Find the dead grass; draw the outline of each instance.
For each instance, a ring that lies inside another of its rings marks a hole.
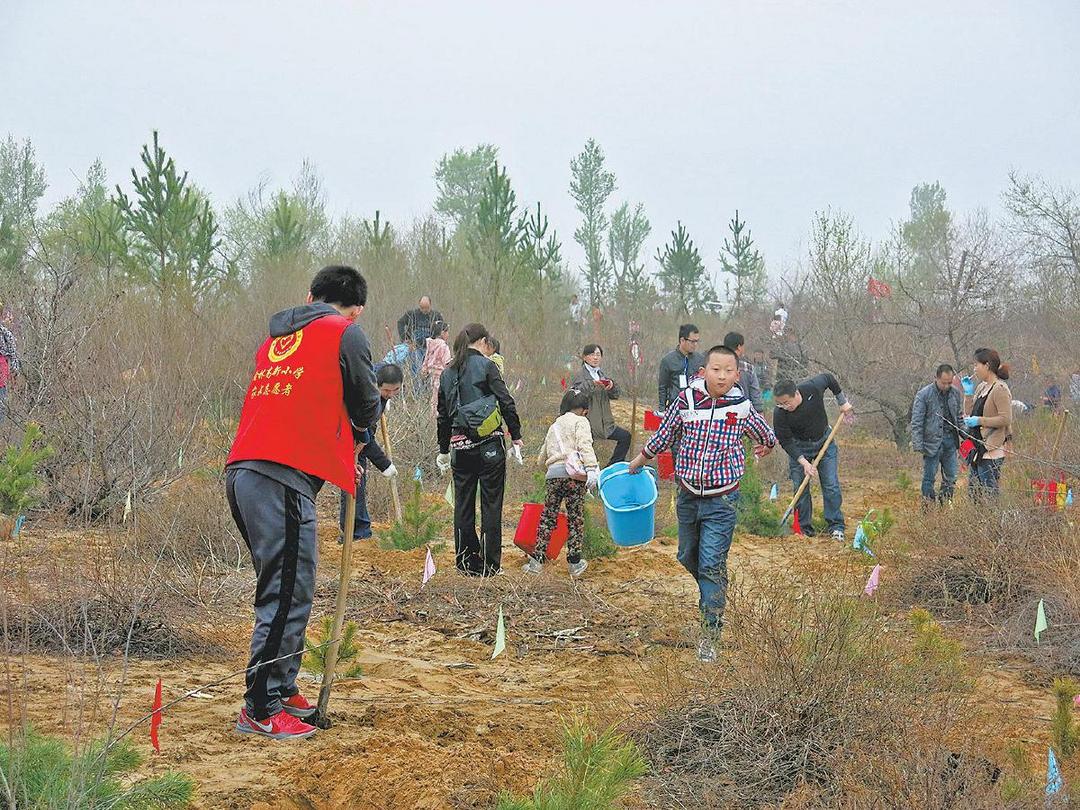
[[[656,679],[668,688],[643,716],[628,723],[653,767],[644,794],[653,807],[971,807],[996,806],[997,768],[982,757],[981,726],[970,704],[972,680],[954,648],[924,638],[924,631],[893,632],[873,607],[820,584],[800,596],[793,583],[758,583],[735,594],[728,609],[724,663]]]

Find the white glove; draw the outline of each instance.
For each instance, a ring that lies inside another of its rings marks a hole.
[[[389,467],[382,471],[382,475],[388,479],[396,477],[398,475],[398,471],[392,462]]]
[[[450,471],[451,468],[450,453],[441,453],[437,455],[436,461],[436,465],[439,471],[444,474]]]
[[[519,465],[523,465],[523,459],[520,446],[515,443],[512,447],[512,454]]]
[[[599,481],[599,469],[587,469],[587,488],[597,488]]]

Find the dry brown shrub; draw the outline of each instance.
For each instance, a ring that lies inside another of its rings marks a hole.
[[[18,559],[8,553],[0,614],[4,617],[0,635],[6,654],[28,650],[95,659],[119,655],[146,658],[167,658],[211,649],[208,643],[189,630],[192,612],[175,599],[177,581],[162,561],[163,554],[144,556],[134,553],[134,547],[121,548],[116,538],[91,538],[83,547],[62,549],[22,545]]]
[[[953,649],[912,635],[890,632],[874,607],[820,584],[800,593],[791,583],[755,583],[753,590],[732,593],[724,636],[734,650],[722,665],[659,675],[667,687],[641,720],[630,721],[632,731],[653,767],[644,792],[651,806],[660,807],[906,807],[921,808],[997,806],[995,767],[982,758],[979,725],[969,702],[973,681]]]
[[[1080,673],[1080,537],[1073,511],[1056,511],[1008,499],[982,507],[958,497],[954,506],[911,517],[906,528],[914,541],[913,558],[896,593],[903,604],[922,604],[940,616],[970,620],[990,649],[1023,656],[1048,669]],[[1044,601],[1049,626],[1037,644],[1033,632],[1038,602]]]

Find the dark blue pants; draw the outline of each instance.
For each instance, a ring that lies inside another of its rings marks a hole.
[[[736,519],[737,490],[730,494],[706,498],[698,497],[680,489],[677,496],[678,540],[677,559],[695,579],[699,588],[699,605],[705,627],[719,631],[726,604],[726,594],[728,586],[727,556],[731,546]]]
[[[366,482],[371,469],[365,457],[361,456],[360,461],[364,474],[358,478],[356,496],[356,511],[353,529],[353,540],[366,539],[372,537],[371,521],[366,502]],[[339,527],[344,538],[344,526],[346,511],[346,503],[347,497],[345,493],[341,491],[339,513]]]

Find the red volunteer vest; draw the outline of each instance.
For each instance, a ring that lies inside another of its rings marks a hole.
[[[335,314],[321,317],[289,335],[268,338],[257,352],[254,374],[242,409],[239,426],[228,459],[228,464],[244,460],[263,460],[279,463],[321,478],[350,493],[355,493],[354,443],[350,423],[345,407],[339,358],[341,335],[352,322]]]

